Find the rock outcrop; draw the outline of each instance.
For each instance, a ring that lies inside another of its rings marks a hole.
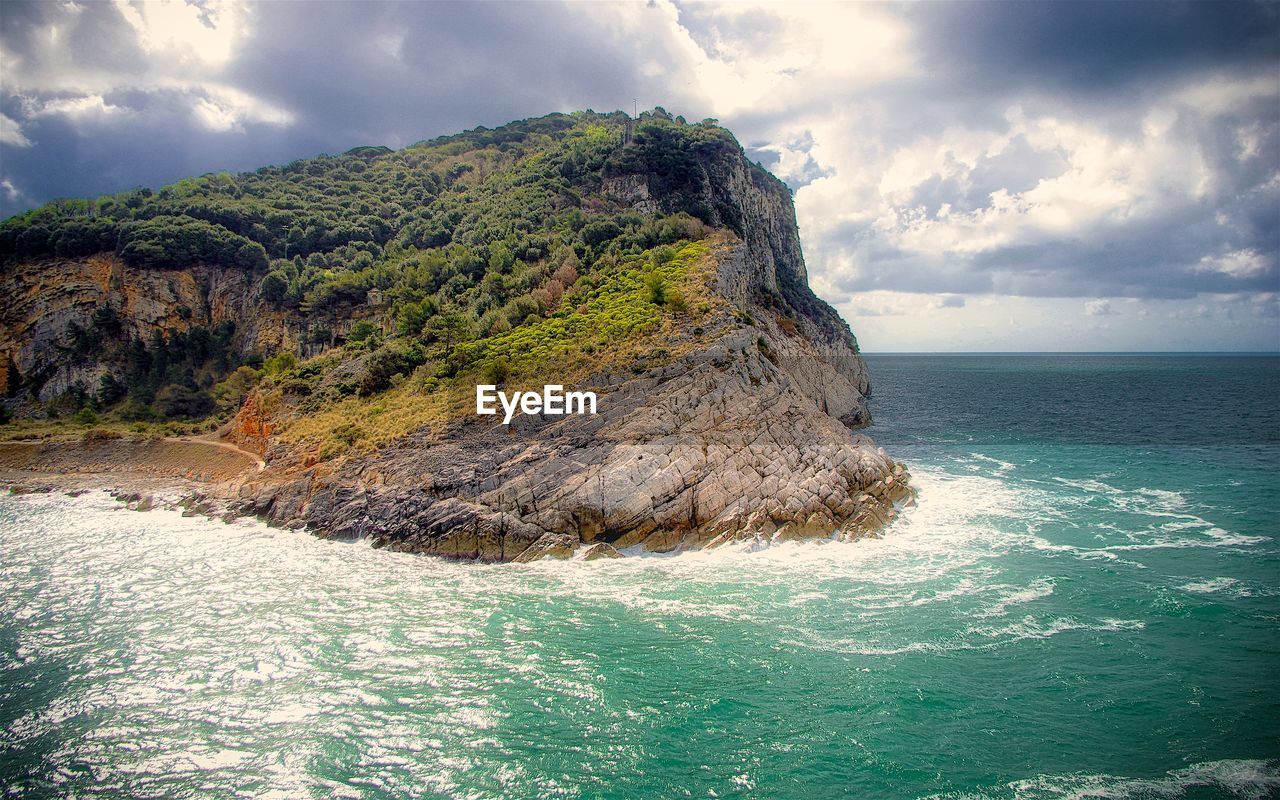
[[[737,230],[719,256],[717,287],[733,320],[712,344],[642,374],[599,374],[585,382],[601,393],[596,416],[519,417],[508,427],[487,416],[460,419],[445,432],[413,434],[374,454],[353,458],[334,471],[296,465],[284,480],[269,472],[241,489],[244,510],[330,537],[370,539],[377,546],[454,558],[499,561],[611,556],[636,551],[671,552],[747,540],[762,542],[875,535],[912,499],[907,470],[853,430],[868,425],[869,378],[849,329],[837,314],[809,290],[790,197],[786,187],[736,153],[703,159],[698,201],[716,210],[717,222]],[[610,176],[604,194],[642,211],[662,207],[649,175]]]
[[[490,560],[528,560],[534,557],[566,557],[581,545],[609,544],[612,550],[676,551],[745,540],[763,541],[872,535],[895,517],[896,507],[912,498],[906,470],[821,407],[804,378],[796,380],[786,362],[774,363],[761,352],[759,329],[752,326],[725,337],[716,346],[646,375],[622,382],[600,399],[600,415],[523,419],[519,429],[467,420],[442,442],[412,436],[372,458],[360,459],[324,478],[308,474],[278,486],[267,480],[244,487],[248,509],[284,523],[297,519],[330,536],[370,539],[377,545],[456,558]],[[813,366],[797,354],[794,365],[807,369]]]

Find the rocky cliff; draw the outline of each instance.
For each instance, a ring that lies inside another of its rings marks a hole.
[[[460,559],[503,561],[696,549],[729,542],[865,536],[879,532],[912,497],[907,471],[856,430],[868,424],[869,377],[847,324],[809,289],[790,193],[783,183],[749,161],[727,131],[655,115],[629,141],[610,138],[617,114],[528,120],[521,129],[476,132],[395,152],[381,150],[289,169],[285,184],[220,177],[183,196],[165,189],[155,211],[121,210],[116,253],[10,258],[0,276],[0,350],[36,402],[115,370],[111,361],[71,351],[67,337],[110,307],[122,343],[223,322],[234,326],[234,350],[246,358],[289,352],[304,363],[268,375],[222,430],[227,441],[264,458],[265,468],[229,483],[236,511],[326,536],[370,539],[375,545]],[[501,418],[470,414],[475,383],[503,382],[509,371],[525,383],[564,383],[598,393],[598,414]],[[308,175],[349,177],[376,172],[406,199],[421,198],[421,209],[359,201],[324,207],[355,222],[288,224]],[[39,233],[7,223],[0,232],[21,247],[67,249],[106,224],[95,220],[67,234]],[[160,372],[150,358],[152,383],[181,380],[194,389],[218,376]],[[398,421],[376,438],[358,423],[388,413]],[[199,245],[221,263],[179,261]],[[243,210],[250,195],[274,202],[276,211]],[[216,220],[236,246],[224,248],[207,220]],[[255,249],[277,257],[262,269],[254,267]],[[677,254],[665,242],[692,242]],[[524,298],[507,294],[532,285]]]
[[[309,319],[270,306],[260,299],[261,274],[195,263],[180,269],[155,270],[128,266],[116,254],[102,253],[80,258],[49,258],[33,260],[0,271],[0,365],[11,369],[0,369],[0,394],[9,390],[10,374],[34,385],[36,399],[49,402],[77,383],[91,392],[113,365],[96,358],[78,358],[69,352],[68,327],[90,328],[97,309],[113,308],[125,335],[141,342],[169,332],[229,323],[234,327],[234,347],[240,353],[293,352],[303,356],[323,350],[311,333],[320,328],[339,340],[356,321],[373,319],[382,324],[374,308],[365,307]]]

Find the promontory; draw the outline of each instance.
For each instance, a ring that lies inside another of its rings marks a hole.
[[[712,119],[693,124],[657,108],[634,119],[622,112],[557,114],[425,141],[399,150],[365,147],[240,174],[219,173],[88,200],[60,200],[0,223],[0,387],[5,394],[0,462],[10,473],[146,469],[157,459],[172,467],[173,447],[216,447],[243,467],[188,471],[205,506],[337,538],[366,538],[377,546],[459,559],[507,561],[682,551],[732,542],[855,537],[878,533],[912,497],[907,471],[856,430],[868,425],[869,376],[846,322],[810,290],[790,192]],[[491,387],[494,396],[556,388],[592,396],[594,413],[476,414],[477,386]]]

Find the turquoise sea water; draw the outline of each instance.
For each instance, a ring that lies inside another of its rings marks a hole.
[[[869,356],[875,386],[873,435],[913,470],[921,501],[882,539],[586,563],[482,566],[451,564],[261,527],[125,510],[105,495],[0,497],[0,795],[18,797],[757,797],[1207,798],[1280,796],[1280,359],[1231,357]]]

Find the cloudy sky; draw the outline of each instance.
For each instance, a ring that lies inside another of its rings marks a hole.
[[[866,350],[1280,350],[1280,3],[751,4],[735,3],[480,3],[6,2],[0,3],[0,217],[57,197],[93,195],[223,169],[240,170],[370,143],[400,147],[424,138],[556,111],[662,106],[693,120],[716,116],[763,163],[792,186],[813,287],[848,318]]]

